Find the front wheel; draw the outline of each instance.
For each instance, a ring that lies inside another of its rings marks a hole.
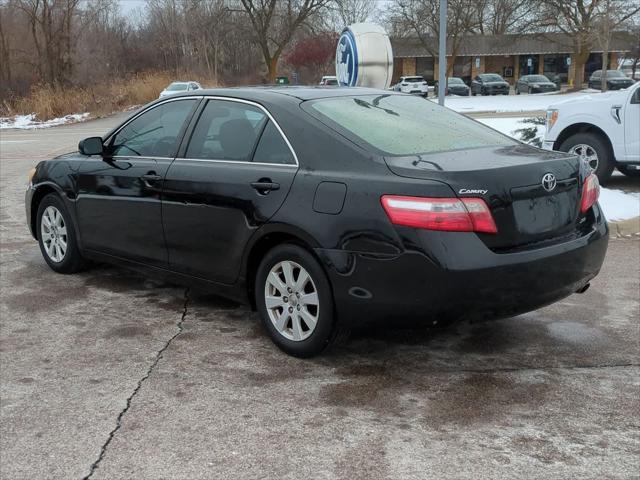
[[[597,176],[600,183],[604,185],[611,175],[614,168],[614,161],[609,147],[598,134],[591,133],[579,133],[571,136],[561,144],[559,150],[573,154],[578,155],[584,162],[588,164]]]
[[[315,356],[327,348],[336,339],[337,327],[335,320],[333,295],[329,281],[322,267],[311,253],[297,245],[285,244],[273,249],[266,254],[257,271],[255,287],[256,304],[264,325],[274,343],[283,351],[294,356],[304,358]]]
[[[72,220],[62,199],[54,192],[44,197],[38,207],[37,222],[38,241],[43,256],[50,268],[59,273],[74,273],[80,271],[87,265],[79,250]]]

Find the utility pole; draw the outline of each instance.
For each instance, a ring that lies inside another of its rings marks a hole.
[[[447,66],[446,51],[446,39],[447,17],[447,0],[440,0],[439,36],[439,64],[438,87],[438,101],[439,105],[444,105],[445,101],[446,81]]]

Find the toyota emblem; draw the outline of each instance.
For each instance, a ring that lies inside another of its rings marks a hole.
[[[550,192],[555,189],[556,185],[556,179],[554,174],[550,173],[546,173],[542,178],[542,182],[541,182],[543,187],[546,191]]]

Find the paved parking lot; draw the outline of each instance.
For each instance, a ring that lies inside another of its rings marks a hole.
[[[119,119],[108,119],[39,131],[0,133],[0,381],[0,477],[8,479],[78,479],[347,478],[351,479],[448,478],[637,478],[640,467],[640,239],[613,239],[603,270],[588,292],[539,311],[503,321],[460,325],[445,331],[393,328],[356,332],[350,341],[321,358],[301,362],[278,352],[262,331],[255,314],[245,308],[205,294],[155,282],[105,265],[75,276],[59,276],[48,269],[24,224],[23,197],[27,172],[39,159],[74,148],[80,138],[103,133]]]

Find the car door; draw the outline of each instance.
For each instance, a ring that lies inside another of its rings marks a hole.
[[[81,166],[78,173],[78,188],[76,208],[83,248],[126,258],[149,265],[166,267],[168,263],[166,247],[162,228],[161,209],[162,179],[175,155],[189,120],[199,102],[199,98],[170,99],[149,108],[132,119],[105,141],[105,157],[95,156],[89,157]]]
[[[625,109],[624,116],[625,143],[626,159],[629,161],[640,161],[640,86],[637,86],[633,92],[629,96],[628,102]]]
[[[224,98],[211,98],[201,107],[188,132],[178,157],[171,165],[166,175],[163,194],[163,222],[169,255],[170,268],[178,272],[226,284],[234,283],[238,276],[245,246],[253,233],[273,216],[285,200],[297,170],[297,158],[276,122],[263,107],[247,101]]]

